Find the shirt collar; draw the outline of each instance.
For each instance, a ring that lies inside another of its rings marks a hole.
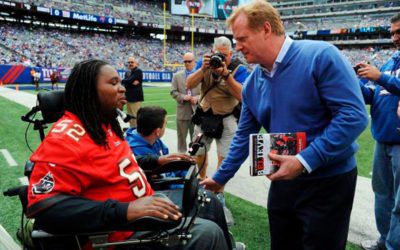
[[[293,41],[289,36],[286,36],[283,44],[273,65],[271,72],[267,71],[269,70],[265,68],[260,65],[261,69],[268,74],[271,74],[276,71],[276,66],[277,68],[278,64],[282,63],[282,62],[288,51]]]
[[[187,76],[195,72],[195,68],[194,68],[190,71],[185,69],[185,72],[186,76]]]
[[[277,57],[275,63],[280,63],[282,62],[290,47],[293,42],[293,40],[288,36],[286,36],[285,40]]]

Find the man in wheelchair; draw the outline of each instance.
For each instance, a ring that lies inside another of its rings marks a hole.
[[[163,196],[156,196],[123,137],[123,133],[116,118],[116,108],[121,109],[126,102],[125,89],[121,84],[121,80],[116,70],[104,61],[96,60],[86,60],[74,66],[65,88],[65,113],[52,127],[45,139],[30,159],[35,165],[29,181],[27,216],[35,219],[35,227],[53,234],[74,234],[104,231],[113,231],[108,238],[111,242],[129,239],[137,235],[129,227],[131,223],[146,218],[152,217],[169,225],[164,231],[181,226],[182,213],[179,207]],[[167,245],[149,245],[149,249],[228,249],[228,245],[220,226],[209,220],[197,218],[190,228],[191,237],[186,244]],[[90,248],[90,242],[84,242],[83,245]],[[140,228],[147,228],[143,224]]]

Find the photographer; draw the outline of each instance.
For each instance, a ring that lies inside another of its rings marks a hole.
[[[236,118],[233,114],[235,108],[241,100],[241,95],[242,85],[249,74],[246,69],[239,60],[232,60],[233,53],[231,41],[222,35],[214,40],[214,45],[213,54],[205,54],[203,58],[201,67],[194,73],[188,76],[186,83],[186,88],[193,88],[201,84],[201,93],[199,102],[199,106],[194,117],[202,119],[194,119],[195,127],[195,134],[202,132],[206,135],[202,141],[206,143],[207,151],[214,137],[216,139],[218,159],[218,167],[226,156],[230,143],[237,128]],[[206,152],[198,151],[197,164],[201,166],[206,157]],[[200,177],[202,179],[206,178],[207,161],[205,161],[204,166],[201,170]],[[207,130],[213,131],[218,133],[207,133]],[[216,132],[214,128],[218,128]]]

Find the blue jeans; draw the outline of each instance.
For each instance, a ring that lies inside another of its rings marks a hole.
[[[377,228],[380,234],[380,241],[385,243],[388,250],[396,249],[400,249],[400,170],[400,145],[392,145],[376,142],[374,156],[373,164],[372,187],[375,194],[375,215]]]

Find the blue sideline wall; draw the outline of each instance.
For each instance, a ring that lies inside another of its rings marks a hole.
[[[41,72],[41,77],[40,82],[43,83],[50,82],[50,76],[53,71],[59,72],[61,76],[59,82],[66,82],[67,79],[70,73],[71,69],[57,68],[30,67],[26,67],[21,65],[0,65],[0,81],[4,84],[31,84],[33,81],[30,72],[32,68],[36,71]],[[143,82],[171,82],[173,72],[165,71],[143,71]],[[125,75],[126,71],[122,70],[117,70],[122,80]]]

